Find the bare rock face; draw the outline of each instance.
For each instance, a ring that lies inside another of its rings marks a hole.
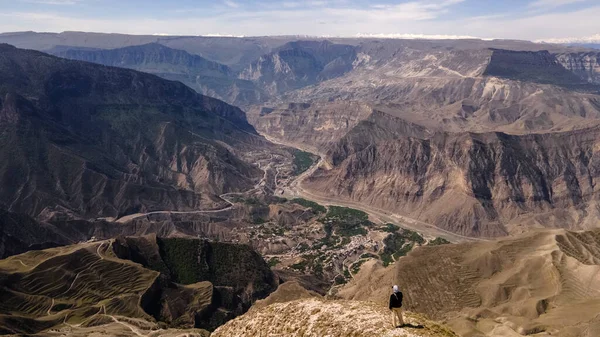
[[[432,129],[455,132],[464,131],[484,132],[489,131],[501,131],[515,133],[558,131],[586,127],[591,120],[598,124],[600,109],[598,87],[583,80],[566,69],[549,52],[520,52],[492,49],[468,50],[441,50],[401,48],[393,52],[391,45],[383,44],[377,48],[366,43],[359,49],[353,70],[340,77],[287,93],[282,100],[310,103],[326,101],[354,101],[373,104],[379,108],[384,107],[388,113]]]
[[[428,139],[406,137],[375,139],[371,142],[364,142],[372,128],[357,127],[333,147],[328,154],[333,166],[331,170],[320,169],[307,181],[305,186],[324,195],[331,194],[413,217],[459,234],[486,237],[508,235],[507,223],[523,214],[531,214],[564,211],[559,217],[544,224],[548,227],[586,228],[588,224],[587,214],[582,208],[598,199],[594,187],[600,173],[599,128],[554,134],[518,136],[499,133],[481,134],[438,134]]]
[[[262,56],[241,72],[239,78],[255,82],[271,95],[279,94],[332,78],[338,77],[351,70],[356,57],[355,47],[349,45],[335,44],[328,41],[295,41],[278,48],[274,52]]]
[[[556,55],[557,60],[562,66],[571,71],[587,82],[596,84],[600,84],[600,53],[588,52],[581,52],[579,53],[565,53]]]
[[[551,84],[573,89],[584,89],[588,87],[593,91],[594,87],[586,85],[587,81],[583,82],[581,78],[565,67],[558,61],[555,56],[546,51],[529,52],[523,51],[518,51],[500,50],[494,49],[489,64],[483,74],[486,76],[493,76],[528,82],[544,84]]]
[[[354,102],[335,102],[331,103],[297,104],[292,103],[271,108],[261,107],[253,109],[248,112],[249,120],[259,132],[290,144],[295,144],[299,147],[307,147],[318,153],[323,151],[327,146],[341,138],[361,121],[366,118],[373,112],[373,108],[368,105]]]
[[[4,158],[0,167],[0,206],[10,211],[38,216],[50,206],[66,209],[81,217],[111,217],[148,210],[216,208],[225,204],[217,195],[250,188],[261,174],[260,170],[240,160],[228,144],[240,150],[253,144],[265,144],[248,123],[242,111],[217,100],[199,95],[182,84],[160,79],[154,76],[133,71],[61,59],[37,52],[17,49],[3,44],[0,48],[0,71],[2,106],[0,113],[0,158]]]
[[[265,98],[263,92],[251,82],[237,79],[237,73],[227,66],[181,50],[173,49],[157,43],[105,50],[99,50],[86,48],[66,47],[55,48],[51,54],[69,59],[91,62],[105,65],[132,69],[154,74],[166,79],[180,81],[200,93],[206,95],[220,99],[232,104],[241,105],[255,103]]]

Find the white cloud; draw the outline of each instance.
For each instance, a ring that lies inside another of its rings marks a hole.
[[[470,37],[522,39],[533,40],[589,36],[600,31],[600,5],[572,12],[528,13],[460,18],[452,15],[453,6],[463,0],[411,1],[393,5],[383,5],[358,8],[339,0],[328,0],[324,6],[316,4],[308,7],[302,0],[288,0],[288,2],[302,2],[302,7],[286,7],[281,3],[268,2],[269,6],[259,7],[251,11],[240,2],[240,8],[231,7],[211,13],[190,11],[178,13],[173,17],[166,15],[156,18],[143,18],[130,16],[104,19],[47,12],[0,12],[0,31],[20,31],[27,30],[60,32],[70,30],[138,34],[153,34],[158,32],[171,35],[202,35],[213,34],[229,36],[298,35],[315,36],[341,36],[354,37],[361,34],[377,37],[419,38],[447,38]]]
[[[78,1],[80,0],[21,0],[21,2],[33,3],[37,4],[56,5],[74,5],[80,2]]]
[[[223,3],[227,6],[231,8],[239,8],[240,6],[239,4],[233,1],[229,0],[224,0]]]
[[[560,7],[566,5],[583,2],[588,1],[586,0],[537,0],[530,3],[529,7],[533,8],[546,9],[550,9]]]

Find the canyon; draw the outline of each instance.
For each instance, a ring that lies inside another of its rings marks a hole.
[[[597,318],[583,311],[597,307],[598,195],[595,188],[600,170],[600,81],[597,51],[588,48],[505,40],[409,40],[368,38],[132,36],[117,34],[23,32],[0,34],[0,61],[0,276],[3,304],[0,308],[1,332],[48,335],[126,334],[139,335],[241,336],[251,334],[397,336],[595,336]],[[405,292],[409,327],[393,330],[386,326],[386,295],[394,282]],[[338,317],[353,318],[349,326]]]

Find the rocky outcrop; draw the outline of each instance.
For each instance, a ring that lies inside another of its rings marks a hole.
[[[526,51],[514,51],[494,49],[489,63],[483,74],[486,76],[493,76],[515,80],[533,82],[543,84],[550,84],[564,87],[572,89],[587,89],[593,92],[595,88],[586,84],[580,77],[565,68],[556,58],[547,51],[530,52]]]
[[[213,335],[217,337],[258,336],[273,336],[282,335],[298,337],[303,336],[326,336],[339,337],[354,336],[358,337],[377,336],[452,337],[456,336],[450,329],[432,322],[422,317],[409,313],[405,313],[406,326],[399,329],[392,326],[390,312],[385,306],[374,304],[370,302],[322,300],[314,298],[283,303],[277,303],[250,312],[243,316],[229,322],[215,331]]]
[[[328,41],[297,41],[286,44],[270,54],[264,55],[247,67],[240,73],[239,78],[255,82],[267,92],[272,95],[276,95],[332,78],[338,77],[351,70],[356,57],[355,47],[349,45],[335,44]]]
[[[577,53],[569,53],[557,54],[556,57],[558,61],[561,65],[589,83],[600,84],[600,53],[596,52],[581,52]]]
[[[455,132],[466,131],[478,132],[501,131],[511,133],[562,131],[588,127],[591,122],[598,123],[600,118],[600,104],[597,87],[582,80],[564,68],[548,52],[518,52],[486,49],[464,50],[457,48],[446,50],[419,49],[400,46],[395,47],[390,43],[376,45],[365,43],[359,50],[354,69],[342,76],[288,93],[282,98],[288,101],[310,103],[338,101],[353,101],[370,104],[393,115],[434,130]]]
[[[373,112],[373,108],[366,104],[351,102],[337,102],[333,103],[296,104],[292,103],[271,108],[265,107],[254,108],[248,112],[248,118],[258,131],[269,136],[289,144],[296,144],[296,147],[305,148],[316,153],[323,152],[329,145],[342,137],[361,121],[365,119]]]
[[[182,84],[163,80],[155,76],[127,70],[61,59],[37,52],[1,45],[0,71],[2,106],[0,121],[1,143],[0,158],[4,158],[0,167],[0,207],[15,212],[38,216],[50,207],[62,208],[76,215],[88,217],[111,217],[148,210],[219,208],[226,204],[217,195],[250,188],[262,174],[257,168],[240,160],[233,151],[267,144],[247,122],[243,111],[217,100],[199,95]]]

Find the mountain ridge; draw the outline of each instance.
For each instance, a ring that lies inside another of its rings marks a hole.
[[[4,188],[0,194],[0,204],[6,209],[37,216],[50,204],[72,210],[86,216],[118,216],[124,213],[145,209],[202,208],[218,208],[225,204],[218,196],[225,192],[249,189],[261,175],[260,170],[237,157],[230,145],[236,145],[237,150],[267,144],[247,121],[243,111],[215,99],[199,95],[181,83],[163,80],[153,75],[133,71],[62,59],[45,54],[2,45],[0,58],[1,100],[0,126],[3,145],[2,156],[11,160],[4,160],[0,175]],[[14,172],[24,172],[20,179]]]

